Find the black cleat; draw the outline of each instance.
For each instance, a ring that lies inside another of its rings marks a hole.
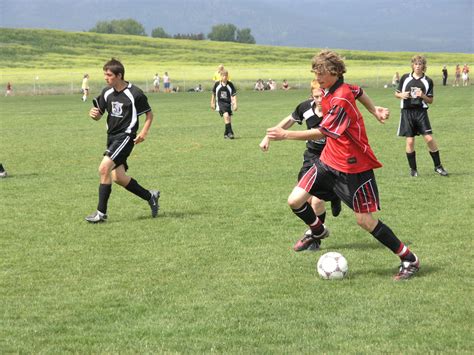
[[[160,191],[155,190],[151,190],[150,193],[151,193],[151,197],[149,201],[148,202],[150,206],[151,210],[151,214],[154,219],[158,214],[159,206],[159,205],[158,201],[160,197]]]
[[[101,223],[106,221],[107,219],[107,215],[99,211],[95,211],[95,212],[85,218],[86,221],[90,223]]]
[[[410,176],[413,177],[418,177],[418,173],[417,170],[413,169],[411,169],[410,172]]]
[[[405,280],[409,279],[410,278],[416,273],[419,271],[420,267],[419,259],[415,256],[416,260],[414,262],[406,261],[402,261],[400,267],[399,272],[394,276],[394,280],[398,281]]]
[[[435,167],[434,171],[440,175],[443,176],[448,176],[448,172],[444,169],[442,165],[438,165],[440,166]]]
[[[307,250],[314,251],[319,250],[322,238],[323,239],[329,236],[329,230],[325,226],[323,231],[320,235],[316,235],[309,229],[305,232],[302,238],[296,242],[293,248],[296,252]]]

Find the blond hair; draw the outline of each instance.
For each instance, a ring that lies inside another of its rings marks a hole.
[[[427,67],[427,63],[426,58],[422,55],[414,55],[411,60],[412,70],[413,68],[415,63],[421,63],[423,67],[422,70],[424,72],[426,71]]]

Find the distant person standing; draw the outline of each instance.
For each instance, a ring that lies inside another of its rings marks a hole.
[[[432,79],[425,75],[426,67],[427,69],[425,56],[416,55],[411,59],[412,72],[403,75],[398,88],[395,93],[395,97],[401,100],[401,111],[400,122],[398,130],[398,136],[406,137],[406,155],[410,169],[410,174],[413,178],[418,176],[416,159],[415,144],[415,136],[422,135],[427,145],[434,164],[434,171],[442,176],[448,176],[448,172],[443,167],[441,163],[439,151],[436,141],[432,136],[432,130],[428,114],[428,104],[432,104],[434,96],[433,91],[434,85]]]
[[[81,89],[82,89],[83,97],[82,95],[82,100],[84,103],[87,99],[89,94],[89,76],[86,72],[83,77]]]
[[[461,77],[461,69],[459,64],[457,64],[455,68],[455,77],[453,85],[453,87],[455,86],[459,86],[460,81]]]
[[[237,111],[237,92],[232,82],[228,81],[228,72],[224,69],[221,73],[221,77],[220,81],[215,83],[212,91],[211,100],[211,109],[219,112],[220,116],[224,119],[225,126],[224,139],[234,139],[235,137],[232,127],[232,119],[233,111]]]
[[[98,203],[97,210],[85,218],[87,222],[94,223],[106,222],[107,218],[107,210],[108,200],[111,194],[112,181],[116,183],[145,201],[150,205],[152,217],[156,217],[159,209],[158,200],[161,192],[143,188],[136,180],[126,175],[128,168],[127,160],[135,145],[143,142],[146,138],[153,119],[152,110],[145,95],[142,90],[128,82],[124,78],[125,69],[121,62],[113,58],[103,66],[105,80],[108,85],[94,101],[94,106],[89,113],[90,117],[98,121],[107,110],[107,147],[99,167],[100,181],[98,195]],[[146,117],[142,130],[138,133],[139,118],[144,113]]]
[[[462,76],[463,86],[468,86],[469,84],[469,72],[470,70],[468,64],[465,64],[462,70]]]
[[[5,96],[11,96],[13,91],[11,82],[8,82],[6,88]]]
[[[153,84],[154,88],[154,92],[159,92],[160,88],[160,77],[158,73],[156,73],[153,79],[154,79]]]
[[[448,71],[446,65],[444,65],[442,70],[442,74],[443,86],[446,86],[447,84],[448,75]]]
[[[170,93],[171,91],[171,80],[168,74],[168,72],[165,72],[163,76],[164,91],[167,93]]]

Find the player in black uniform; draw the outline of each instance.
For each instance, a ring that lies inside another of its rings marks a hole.
[[[144,141],[147,135],[153,119],[153,115],[146,96],[141,89],[124,80],[125,69],[121,62],[113,58],[103,66],[105,80],[108,85],[94,101],[94,106],[89,113],[90,117],[98,121],[106,110],[108,112],[107,121],[107,148],[99,168],[100,180],[98,210],[85,218],[90,223],[104,222],[107,218],[107,204],[111,191],[112,181],[120,185],[149,203],[151,210],[152,217],[156,217],[159,209],[158,200],[161,192],[157,191],[144,189],[136,180],[126,175],[128,167],[127,160],[135,145]],[[143,114],[147,115],[142,130],[137,134],[139,124],[138,117]]]
[[[6,178],[8,174],[7,173],[2,164],[0,162],[0,178]]]
[[[432,130],[427,112],[428,108],[428,104],[432,104],[434,96],[433,89],[434,85],[432,79],[425,75],[426,67],[426,58],[420,55],[414,55],[411,61],[412,72],[403,75],[394,96],[401,99],[401,111],[400,122],[397,135],[406,137],[406,154],[410,169],[410,173],[413,178],[418,176],[416,160],[415,143],[415,136],[422,134],[427,145],[434,164],[434,171],[442,176],[448,176],[448,172],[442,166],[438,147],[436,142],[432,136]]]
[[[237,111],[237,92],[232,82],[228,81],[228,71],[224,69],[224,70],[220,72],[221,80],[215,83],[212,91],[211,102],[211,109],[218,111],[221,116],[224,120],[225,126],[224,139],[234,139],[234,134],[232,127],[231,118],[233,114],[233,111]]]

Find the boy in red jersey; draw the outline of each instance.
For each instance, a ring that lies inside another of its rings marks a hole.
[[[291,193],[288,200],[293,202],[290,206],[295,214],[307,224],[311,230],[311,234],[307,233],[294,246],[295,251],[306,250],[316,240],[326,238],[330,232],[317,217],[306,201],[309,195],[324,192],[335,192],[347,206],[354,211],[359,226],[371,233],[376,239],[401,258],[401,267],[393,279],[400,280],[410,279],[419,269],[419,259],[396,236],[390,228],[371,214],[380,209],[378,191],[373,170],[382,166],[375,156],[369,144],[362,115],[357,108],[355,95],[361,88],[344,83],[343,75],[346,71],[344,62],[338,54],[325,49],[312,59],[312,69],[324,93],[322,101],[323,118],[319,128],[302,131],[288,131],[277,126],[267,130],[267,137],[272,140],[296,139],[302,140],[327,138],[326,145],[319,160],[308,171]],[[373,113],[382,124],[388,117],[388,109],[377,107]]]

